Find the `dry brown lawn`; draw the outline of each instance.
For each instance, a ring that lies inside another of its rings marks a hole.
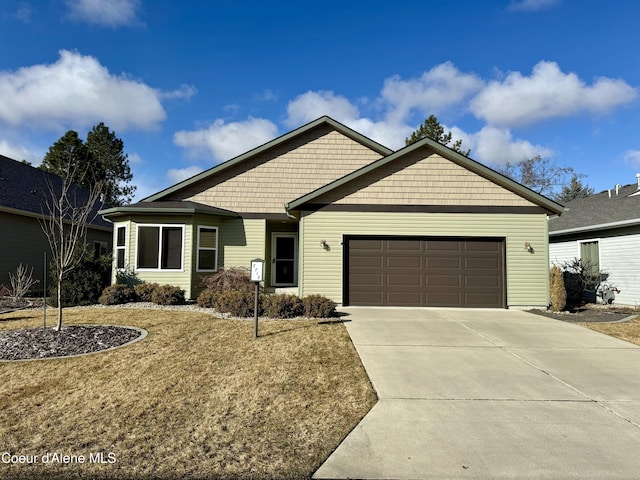
[[[615,323],[579,323],[584,327],[624,340],[637,345],[640,345],[640,317],[637,317],[629,322]]]
[[[143,341],[113,351],[66,359],[0,363],[0,454],[35,456],[35,464],[14,463],[20,459],[4,455],[0,467],[0,478],[159,478],[308,478],[377,401],[374,393],[344,326],[339,322],[323,322],[308,320],[282,321],[260,321],[260,338],[254,340],[252,321],[222,320],[203,313],[161,310],[93,309],[65,309],[65,324],[114,324],[141,327],[150,333]],[[0,315],[0,330],[42,326],[41,310]],[[75,455],[70,464],[42,463],[45,454]],[[95,462],[101,452],[105,463]]]

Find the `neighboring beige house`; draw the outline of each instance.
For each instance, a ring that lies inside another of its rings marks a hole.
[[[45,199],[49,194],[49,184],[58,189],[62,182],[59,177],[10,158],[0,155],[0,284],[10,285],[9,273],[15,273],[20,263],[33,267],[33,276],[39,283],[33,287],[35,292],[41,292],[44,284],[44,254],[51,260],[51,251],[46,237],[40,225],[39,219],[48,212]],[[89,226],[87,236],[89,247],[97,253],[106,253],[112,250],[112,224],[97,216]],[[81,196],[84,190],[78,189]]]
[[[266,260],[266,291],[291,290],[299,295],[322,294],[343,305],[373,305],[499,307],[547,306],[548,302],[548,245],[547,216],[563,212],[563,206],[428,138],[394,152],[325,116],[259,147],[149,197],[136,204],[103,210],[103,216],[114,223],[114,255],[117,268],[131,268],[141,280],[179,285],[191,299],[198,295],[201,277],[222,267],[249,266],[253,258]]]

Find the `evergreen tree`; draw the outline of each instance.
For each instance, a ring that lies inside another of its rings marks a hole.
[[[412,144],[426,137],[430,138],[442,144],[463,155],[468,157],[470,153],[470,150],[462,150],[462,140],[458,140],[449,145],[452,141],[452,132],[445,133],[444,127],[440,124],[435,115],[430,115],[418,129],[412,133],[411,137],[405,138],[405,144],[408,145]]]
[[[104,203],[113,206],[118,206],[128,203],[132,200],[136,187],[130,184],[132,177],[128,160],[128,155],[124,153],[124,144],[102,121],[88,133],[86,143],[81,140],[76,131],[71,130],[66,133],[50,147],[40,166],[42,170],[58,175],[72,183],[91,191],[98,184],[102,185],[101,197]]]
[[[88,151],[82,140],[74,130],[69,130],[58,140],[51,146],[45,155],[42,163],[39,168],[47,172],[55,174],[77,185],[85,186],[85,175],[87,171],[88,161]]]
[[[128,184],[133,178],[129,166],[128,155],[124,153],[124,143],[100,121],[88,134],[86,144],[90,161],[90,167],[93,174],[90,178],[91,183],[94,184],[102,179],[106,179],[103,195],[103,201],[109,205],[116,206],[128,203],[132,200],[136,187]]]
[[[580,180],[581,176],[574,173],[569,184],[562,187],[561,192],[556,196],[556,200],[562,203],[565,203],[578,198],[582,198],[586,197],[595,193],[593,188],[588,186],[584,186]]]

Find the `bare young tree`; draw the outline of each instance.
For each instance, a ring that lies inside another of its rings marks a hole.
[[[97,215],[96,203],[100,200],[103,184],[99,181],[88,190],[82,189],[71,183],[70,178],[74,178],[71,172],[63,177],[47,177],[46,182],[48,191],[45,200],[46,211],[43,211],[43,217],[40,222],[52,252],[52,260],[55,267],[57,290],[58,317],[56,331],[60,331],[62,327],[62,284],[64,275],[77,267],[80,262],[87,247],[87,226]]]
[[[29,270],[27,265],[20,263],[15,274],[9,272],[9,276],[11,285],[11,295],[16,302],[23,297],[28,292],[31,287],[40,281],[33,279],[33,267]]]

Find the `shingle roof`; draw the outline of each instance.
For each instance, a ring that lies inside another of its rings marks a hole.
[[[191,201],[163,201],[149,202],[143,201],[130,205],[105,209],[98,212],[107,218],[136,213],[156,213],[160,211],[163,214],[186,214],[201,213],[232,217],[239,216],[235,212]]]
[[[33,214],[30,216],[38,216],[47,212],[45,199],[49,194],[48,181],[55,189],[59,189],[62,184],[62,180],[59,176],[45,172],[39,169],[0,154],[0,210],[11,211],[16,213]],[[90,224],[111,229],[112,224],[97,216]],[[82,196],[88,195],[85,189],[75,187],[78,194]],[[97,204],[94,213],[104,206],[103,204]]]
[[[640,224],[640,191],[637,184],[630,184],[619,188],[617,196],[615,189],[608,190],[583,198],[576,199],[566,203],[567,210],[559,217],[549,219],[549,232],[551,236],[566,233],[613,228],[626,225]]]

